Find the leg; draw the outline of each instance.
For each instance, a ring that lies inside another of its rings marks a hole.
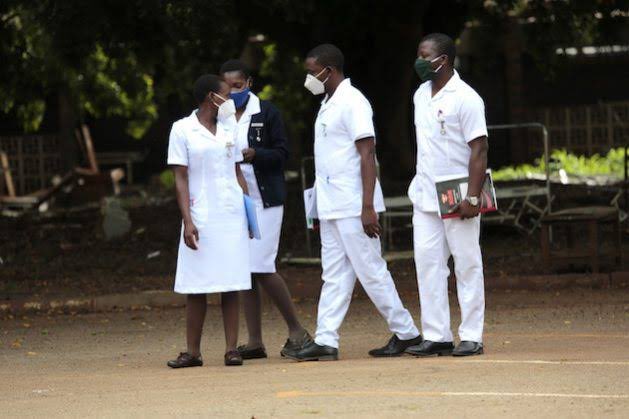
[[[225,292],[221,294],[221,301],[226,344],[226,352],[236,351],[237,346],[239,323],[239,292]]]
[[[270,297],[282,315],[287,324],[289,331],[289,337],[292,339],[298,339],[303,336],[304,330],[297,317],[296,310],[289,291],[283,278],[277,273],[270,273],[266,274],[254,274],[255,282],[261,286]],[[262,343],[260,332],[260,344]],[[259,325],[259,316],[258,323]]]
[[[457,282],[457,293],[461,311],[461,324],[459,328],[459,336],[462,341],[471,341],[481,343],[483,333],[485,304],[483,268],[481,251],[479,242],[480,224],[480,216],[472,219],[465,220],[455,219],[445,220],[445,229],[448,246],[454,258],[454,266]]]
[[[315,342],[319,345],[326,345],[338,349],[338,331],[349,307],[355,282],[355,274],[342,246],[342,241],[337,226],[337,220],[321,220],[320,224],[322,251],[322,277],[323,283],[318,308],[317,327]]]
[[[415,209],[413,219],[414,250],[421,309],[422,331],[425,339],[434,342],[452,342],[453,338],[450,326],[450,316],[448,290],[448,279],[450,272],[448,261],[450,255],[445,235],[444,222],[437,213],[425,212]]]
[[[615,262],[618,267],[622,266],[622,233],[620,220],[619,215],[617,216],[613,223],[615,241],[614,246],[616,250],[615,253]]]
[[[598,228],[599,228],[597,220],[589,220],[588,224],[589,234],[590,260],[593,274],[599,272],[599,253],[598,232]]]
[[[549,231],[550,227],[548,223],[542,223],[540,239],[541,243],[542,257],[544,266],[547,271],[550,271],[551,267],[550,246],[550,240]]]
[[[252,289],[247,291],[241,291],[240,293],[243,299],[244,307],[244,311],[248,333],[248,339],[247,348],[251,349],[264,347],[262,336],[261,315],[261,301],[260,286],[257,279],[253,276],[252,281]]]
[[[195,357],[200,356],[200,346],[203,326],[207,308],[206,294],[187,294],[186,314],[187,353]]]
[[[400,340],[408,340],[416,338],[420,334],[408,310],[403,306],[391,275],[381,254],[381,244],[379,239],[371,239],[364,232],[362,223],[359,217],[337,220],[344,247],[353,268],[367,294],[386,321],[392,333],[396,334]]]

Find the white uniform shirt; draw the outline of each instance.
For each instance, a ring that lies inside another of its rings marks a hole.
[[[248,135],[252,116],[261,112],[260,104],[260,100],[254,93],[249,93],[249,98],[245,109],[239,120],[237,122],[237,135],[238,147],[242,150],[249,148]],[[254,171],[253,165],[250,163],[242,163],[241,168],[242,172],[248,186],[249,196],[256,201],[262,202],[262,198]]]
[[[316,178],[315,183],[317,209],[318,217],[323,220],[356,217],[361,215],[363,202],[363,190],[361,172],[361,159],[355,143],[358,140],[369,137],[375,137],[371,105],[362,93],[351,85],[350,79],[346,79],[339,84],[331,98],[326,97],[322,103],[315,122],[315,142],[314,146]],[[381,187],[377,179],[374,194],[374,206],[377,213],[385,210]]]
[[[421,84],[414,95],[414,120],[416,129],[417,149],[417,172],[409,188],[408,194],[417,209],[428,212],[438,212],[438,204],[435,183],[437,177],[454,175],[469,176],[469,161],[471,154],[471,149],[467,143],[487,134],[484,105],[482,98],[455,72],[446,85],[432,98],[432,81]]]
[[[195,110],[192,114],[175,122],[170,133],[167,163],[171,165],[188,166],[188,175],[191,216],[196,228],[202,228],[212,219],[219,219],[222,214],[239,214],[243,208],[242,191],[236,180],[235,163],[242,161],[243,157],[239,146],[235,140],[235,119],[227,123],[218,123],[215,136],[200,123]]]

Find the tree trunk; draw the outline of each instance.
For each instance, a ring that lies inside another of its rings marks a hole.
[[[418,42],[422,33],[421,25],[395,25],[391,30],[383,31],[376,40],[375,50],[379,51],[379,58],[369,69],[368,96],[374,108],[374,116],[378,141],[379,159],[382,166],[383,178],[393,180],[411,180],[416,162],[416,147],[414,131],[412,97],[419,83],[413,68]]]
[[[503,47],[505,62],[505,74],[507,101],[509,122],[514,123],[525,122],[526,116],[524,102],[524,94],[522,60],[522,42],[518,21],[514,18],[510,18],[505,22]],[[509,133],[511,154],[511,161],[515,163],[527,162],[529,155],[528,142],[526,132],[520,129],[514,129]]]
[[[58,93],[58,114],[59,148],[61,155],[62,166],[64,172],[71,170],[79,163],[79,157],[77,151],[77,141],[75,135],[75,130],[77,126],[78,117],[75,103],[70,90],[67,86],[60,86]]]

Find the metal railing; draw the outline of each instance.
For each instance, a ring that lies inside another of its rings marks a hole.
[[[541,130],[542,134],[544,154],[545,178],[546,195],[548,204],[548,211],[550,214],[551,210],[552,199],[551,192],[550,169],[550,147],[548,131],[545,125],[537,122],[531,122],[527,123],[501,124],[487,126],[488,131],[495,130],[509,130],[521,128],[536,128]]]

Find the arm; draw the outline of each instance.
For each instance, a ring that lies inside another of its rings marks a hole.
[[[471,149],[471,154],[468,167],[469,173],[468,191],[467,196],[480,197],[487,167],[487,161],[488,143],[486,135],[473,140],[468,143]],[[476,217],[479,214],[481,205],[473,206],[466,200],[461,202],[458,210],[461,218],[463,219]]]
[[[239,163],[236,163],[235,167],[237,179],[238,183],[242,189],[245,195],[249,195],[248,187]]]
[[[235,166],[236,173],[237,179],[239,185],[242,189],[245,195],[249,195],[248,188],[247,184],[241,169],[240,164],[241,163],[236,163]],[[250,227],[249,230],[249,238],[252,239],[254,238],[253,232]]]
[[[284,124],[279,111],[275,107],[271,106],[268,108],[269,116],[266,122],[270,135],[271,143],[269,148],[245,149],[244,154],[247,162],[253,162],[256,167],[262,170],[282,169],[289,156],[288,142]]]
[[[361,159],[361,173],[363,192],[363,198],[361,219],[363,224],[364,231],[369,237],[374,238],[380,235],[381,228],[378,222],[378,216],[374,208],[374,194],[376,182],[375,144],[374,137],[366,137],[355,142],[356,146]]]
[[[190,212],[190,200],[188,182],[188,168],[185,166],[176,165],[172,166],[175,177],[175,184],[177,201],[180,209],[184,225],[184,241],[187,246],[193,250],[197,250],[197,245],[199,238],[198,230],[193,223]]]

